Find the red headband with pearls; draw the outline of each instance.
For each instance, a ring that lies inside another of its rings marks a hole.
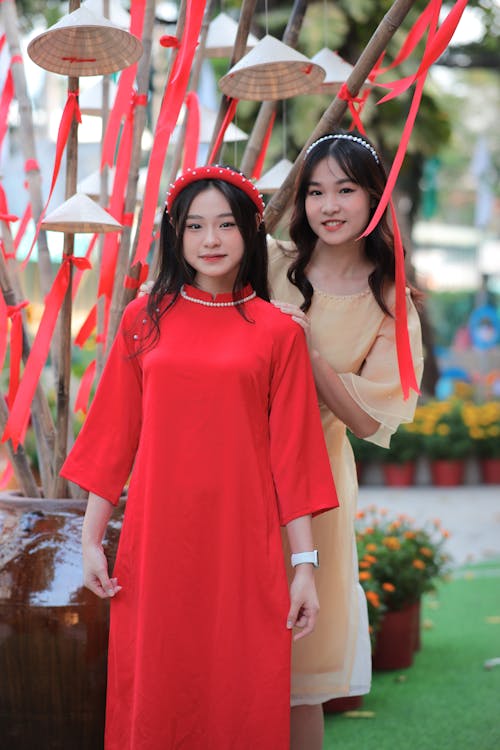
[[[220,180],[233,185],[242,190],[254,203],[260,216],[262,216],[264,211],[265,206],[261,195],[253,183],[241,173],[230,168],[217,165],[202,166],[187,170],[171,184],[166,197],[166,203],[167,211],[170,213],[173,202],[182,190],[190,184],[196,181],[205,180]]]

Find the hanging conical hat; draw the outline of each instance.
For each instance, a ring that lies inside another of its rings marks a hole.
[[[117,26],[123,29],[129,30],[130,26],[131,18],[130,14],[115,0],[107,0],[105,9],[104,4],[104,0],[85,0],[81,3],[81,7],[85,7],[97,16],[102,16],[108,19]]]
[[[103,102],[103,85],[101,77],[98,82],[89,88],[81,90],[79,97],[79,104],[81,113],[86,115],[95,116],[102,116],[103,110],[102,104]],[[117,90],[117,85],[111,80],[109,80],[109,110],[113,106]]]
[[[200,104],[200,143],[210,143],[212,139],[213,133],[217,118],[217,113],[210,109]],[[248,135],[242,130],[232,123],[230,123],[224,135],[224,142],[236,142],[248,140]],[[185,105],[182,106],[177,125],[181,125],[183,123],[185,115]],[[174,143],[177,141],[178,131],[176,126],[172,135],[171,141]]]
[[[220,13],[209,24],[205,46],[205,55],[210,58],[223,57],[231,57],[237,35],[238,25],[227,13]],[[251,32],[248,36],[245,52],[250,51],[259,41]]]
[[[85,194],[76,193],[44,218],[41,226],[44,230],[57,231],[71,233],[101,233],[118,231],[123,227],[111,215]]]
[[[241,58],[218,83],[224,94],[232,98],[262,101],[284,99],[301,94],[309,93],[319,85],[325,76],[325,70],[305,56],[271,36],[267,34],[248,54]]]
[[[93,199],[99,199],[101,192],[101,170],[96,170],[77,183],[77,191],[86,195]],[[113,185],[115,169],[114,167],[108,168],[107,191],[108,195],[111,195]]]
[[[102,17],[97,16],[84,6],[75,11],[65,16],[56,24],[32,40],[28,46],[28,53],[32,60],[41,67],[52,72],[75,77],[108,74],[130,66],[142,56],[142,43],[138,38]]]
[[[336,52],[324,47],[311,58],[313,62],[319,65],[326,71],[326,75],[324,79],[315,90],[314,93],[329,94],[336,94],[340,89],[341,85],[345,82],[355,68],[347,62]],[[369,85],[367,80],[366,85]]]
[[[293,166],[292,162],[285,158],[283,158],[269,170],[263,174],[259,180],[255,183],[256,187],[263,193],[268,194],[276,192],[283,184]]]

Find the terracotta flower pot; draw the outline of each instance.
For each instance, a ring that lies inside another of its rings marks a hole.
[[[416,640],[418,602],[408,605],[400,610],[386,612],[383,617],[380,629],[377,634],[372,660],[373,669],[382,671],[409,668],[413,663]]]
[[[400,464],[396,463],[386,463],[382,464],[382,470],[384,481],[387,486],[397,486],[402,487],[411,486],[414,484],[416,465],[414,461],[409,461]]]
[[[462,485],[465,472],[465,462],[461,459],[435,459],[430,462],[430,468],[432,481],[435,486],[453,486]]]
[[[27,750],[41,746],[55,750],[95,750],[103,745],[108,627],[108,604],[84,589],[82,583],[80,542],[81,526],[87,501],[28,499],[6,495],[0,496],[0,713],[0,734],[2,745],[11,750]],[[109,526],[106,547],[107,555],[114,559],[121,522],[121,511]]]
[[[479,460],[482,482],[489,484],[500,484],[500,457],[493,457],[491,458],[483,458]]]

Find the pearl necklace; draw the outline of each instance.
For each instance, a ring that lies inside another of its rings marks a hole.
[[[229,307],[239,305],[244,303],[256,297],[256,292],[254,291],[246,297],[241,299],[224,302],[218,302],[210,301],[189,296],[185,290],[183,285],[180,291],[181,296],[186,300],[205,306],[210,307]]]

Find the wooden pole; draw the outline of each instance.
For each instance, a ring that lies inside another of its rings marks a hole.
[[[250,176],[252,173],[260,153],[265,136],[273,116],[277,112],[278,101],[267,101],[262,103],[244,152],[241,163],[240,168],[243,173]],[[282,42],[293,48],[297,45],[299,34],[308,4],[308,0],[295,0],[289,20],[282,38]]]
[[[349,90],[355,97],[378,59],[414,4],[416,0],[396,0],[382,20],[359,58],[346,82]],[[347,103],[337,96],[326,110],[318,124],[308,139],[280,189],[275,193],[266,208],[264,216],[267,232],[272,232],[278,224],[285,212],[291,199],[294,183],[301,163],[304,157],[306,149],[313,141],[329,132],[338,125],[347,108]]]
[[[132,226],[124,226],[121,234],[111,302],[106,344],[106,352],[108,352],[116,334],[125,305],[130,300],[126,294],[128,290],[124,288],[124,281],[129,269],[129,262],[132,231]],[[134,116],[134,126],[132,142],[132,151],[124,207],[124,213],[129,214],[134,214],[137,201],[137,189],[139,170],[141,159],[141,142],[146,122],[147,112],[145,105],[136,108]],[[143,47],[143,54],[138,64],[136,80],[138,95],[148,95],[152,50],[152,42],[155,18],[155,0],[147,0],[146,5],[142,39]]]
[[[255,11],[257,0],[243,0],[232,57],[229,65],[229,69],[235,65],[245,54],[246,46],[251,24]],[[225,95],[223,95],[220,105],[211,141],[207,155],[211,155],[219,132],[230,104],[230,99]],[[214,155],[212,161],[216,163],[219,158],[222,145]]]
[[[62,304],[60,315],[59,368],[57,382],[56,402],[57,406],[56,429],[56,438],[54,450],[54,476],[52,496],[62,498],[68,496],[68,482],[58,474],[67,455],[69,427],[70,388],[71,370],[71,345],[72,301],[72,264],[69,268],[69,285]],[[70,128],[66,150],[66,201],[76,193],[78,160],[78,123],[74,117]],[[74,233],[64,232],[63,254],[67,257],[74,256]],[[68,76],[68,93],[78,96],[79,84],[78,77]],[[70,0],[69,14],[80,7],[80,0]]]
[[[22,492],[26,497],[40,497],[40,493],[30,467],[28,459],[22,445],[19,445],[15,452],[10,438],[5,444],[8,456],[13,468],[15,477]],[[4,430],[8,419],[9,413],[3,394],[0,392],[0,430]]]

